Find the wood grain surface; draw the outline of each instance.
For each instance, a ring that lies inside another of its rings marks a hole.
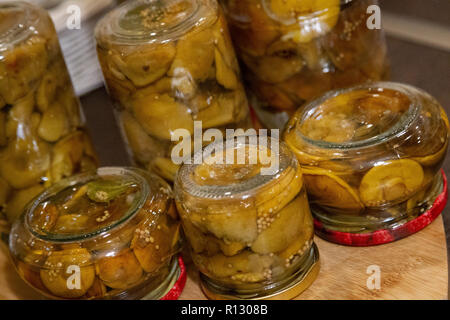
[[[343,246],[330,243],[316,237],[316,242],[320,250],[321,270],[319,276],[312,286],[296,299],[323,299],[327,300],[336,299],[448,299],[448,289],[447,250],[442,218],[440,217],[419,233],[393,243],[380,246],[360,248]],[[1,245],[0,253],[0,299],[44,299],[34,291],[19,278],[10,262],[6,246]],[[206,299],[198,285],[198,275],[193,265],[188,262],[188,278],[186,287],[180,299],[185,300],[193,300]],[[369,276],[367,268],[373,265],[379,266],[381,273],[381,285],[379,290],[369,290],[366,283]]]

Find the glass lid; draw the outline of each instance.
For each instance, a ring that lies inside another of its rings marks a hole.
[[[36,31],[34,27],[39,19],[34,7],[24,2],[18,1],[14,2],[0,2],[0,52],[7,50],[14,44],[26,39],[28,36]]]
[[[300,138],[314,145],[326,148],[353,148],[374,145],[401,134],[406,131],[420,112],[420,106],[407,89],[401,85],[392,83],[376,83],[368,85],[363,85],[349,89],[339,90],[329,93],[310,103],[297,115],[296,131]]]
[[[131,44],[137,42],[164,42],[176,39],[194,26],[204,23],[211,14],[209,11],[217,9],[211,0],[135,0],[133,1],[128,1],[105,16],[99,23],[97,27],[97,37],[104,35],[110,36],[116,44]]]
[[[201,151],[194,154],[193,163],[184,165],[180,169],[176,180],[185,191],[196,197],[212,199],[241,199],[250,197],[253,192],[278,179],[288,167],[296,161],[285,144],[274,138],[266,138],[259,140],[257,136],[241,136],[229,141],[220,141],[210,144]]]
[[[143,205],[149,193],[149,186],[143,177],[132,171],[125,168],[101,168],[95,173],[82,174],[63,181],[51,187],[37,198],[26,212],[25,222],[32,233],[40,239],[48,241],[78,241],[98,235],[111,229],[130,219]]]

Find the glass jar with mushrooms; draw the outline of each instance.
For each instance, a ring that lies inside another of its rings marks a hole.
[[[369,16],[367,12],[369,6],[378,4],[377,0],[223,0],[231,33],[251,93],[250,103],[264,124],[270,127],[282,128],[294,111],[307,101],[332,89],[336,89],[358,84],[370,80],[384,80],[388,72],[385,38],[382,29],[369,28]]]
[[[22,2],[0,2],[0,205],[1,215],[11,223],[19,216],[27,202],[55,182],[79,172],[97,168],[97,158],[84,125],[84,119],[65,64],[54,27],[47,13],[43,10]]]
[[[96,29],[97,49],[105,80],[110,95],[114,101],[117,118],[131,154],[137,165],[152,170],[172,182],[179,167],[171,161],[171,153],[180,136],[194,135],[194,121],[200,121],[203,129],[215,128],[223,130],[227,128],[246,128],[250,126],[247,99],[240,78],[239,68],[223,14],[215,0],[147,0],[128,1],[104,17],[99,23]]]
[[[27,283],[47,297],[59,299],[160,299],[169,291],[179,274],[179,267],[176,255],[180,247],[179,222],[171,189],[167,183],[155,175],[140,169],[122,168],[100,168],[97,172],[81,174],[61,181],[40,194],[35,202],[29,204],[21,217],[13,226],[10,236],[10,250],[18,273]]]
[[[202,151],[195,154],[193,164],[185,164],[180,168],[175,184],[176,203],[193,260],[200,272],[202,289],[210,299],[291,299],[298,295],[314,281],[319,269],[318,251],[313,242],[314,230],[301,168],[292,152],[282,143],[276,151],[277,140],[272,139],[265,145],[253,140],[251,135],[248,141],[242,136],[234,139],[233,143],[219,141],[209,145]],[[227,161],[216,161],[220,155]],[[203,161],[196,160],[203,156]]]
[[[425,92],[409,85],[386,82],[381,82],[330,92],[309,103],[295,114],[289,122],[284,133],[284,140],[294,152],[303,168],[305,182],[317,223],[323,236],[334,241],[333,232],[348,233],[349,239],[363,238],[363,234],[384,235],[382,242],[391,241],[405,236],[414,231],[408,223],[428,211],[443,190],[443,176],[440,170],[447,152],[449,132],[449,124],[447,116],[438,102]],[[360,246],[366,243],[353,243]]]

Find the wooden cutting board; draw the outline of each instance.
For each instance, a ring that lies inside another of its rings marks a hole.
[[[380,246],[360,248],[336,245],[316,238],[321,257],[321,270],[316,282],[297,299],[444,299],[448,299],[448,274],[446,240],[441,216],[428,227],[416,234],[396,242]],[[0,299],[42,299],[42,297],[31,289],[19,278],[9,260],[6,249],[2,247],[0,251]],[[188,264],[188,278],[185,290],[180,298],[194,300],[205,299],[198,285],[198,275],[192,265]],[[377,266],[380,271],[380,289],[368,289],[367,280],[370,276],[366,270],[371,266]]]

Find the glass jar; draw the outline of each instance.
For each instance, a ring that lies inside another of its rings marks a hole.
[[[27,203],[47,187],[63,178],[79,172],[95,169],[97,165],[97,158],[84,125],[84,118],[62,55],[54,27],[46,11],[22,2],[16,1],[0,3],[0,208],[1,214],[11,223],[18,217]]]
[[[180,247],[179,222],[171,188],[165,181],[155,175],[139,169],[110,167],[100,169],[96,172],[81,174],[62,181],[49,188],[28,205],[23,215],[13,226],[10,236],[10,250],[18,273],[27,283],[47,297],[61,299],[159,299],[170,289],[179,273],[179,269],[176,255]]]
[[[295,157],[285,144],[281,144],[278,151],[271,147],[279,140],[271,139],[265,147],[250,137],[247,142],[242,136],[226,142],[218,141],[204,148],[203,162],[196,161],[202,156],[202,150],[194,155],[194,164],[184,164],[179,171],[175,183],[176,202],[193,261],[201,273],[202,289],[209,298],[216,299],[291,299],[298,295],[314,281],[319,269],[318,251],[313,242],[313,223],[303,182],[302,171]],[[211,158],[221,154],[228,158],[244,160],[221,164]],[[276,164],[271,171],[264,172],[268,164],[260,160],[270,153],[270,165]]]
[[[447,152],[449,129],[447,116],[437,101],[423,91],[408,85],[397,83],[379,82],[331,92],[326,94],[297,111],[288,124],[284,133],[284,139],[297,156],[303,168],[306,185],[315,218],[325,230],[343,232],[353,234],[365,234],[381,230],[393,231],[427,211],[443,189],[443,181],[440,169]],[[407,231],[394,237],[407,236]]]
[[[222,0],[230,28],[231,35],[243,67],[243,71],[250,90],[250,103],[264,124],[269,127],[282,128],[295,110],[307,101],[332,89],[342,88],[371,80],[383,80],[387,77],[388,65],[386,55],[386,46],[384,34],[381,29],[369,29],[366,23],[370,15],[366,13],[369,6],[378,4],[378,0],[328,0],[324,1],[280,0]]]
[[[200,121],[204,130],[211,128],[249,128],[249,120],[247,99],[240,78],[239,68],[223,14],[215,0],[172,0],[168,1],[150,0],[133,0],[126,3],[109,13],[97,26],[96,33],[98,54],[109,93],[115,103],[116,116],[129,147],[129,151],[138,166],[153,170],[171,182],[178,168],[171,160],[172,149],[181,136],[194,135],[194,121]]]

